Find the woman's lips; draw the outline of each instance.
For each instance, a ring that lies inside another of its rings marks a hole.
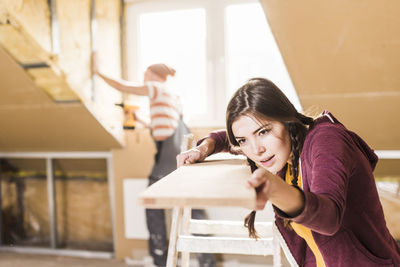
[[[265,167],[269,167],[272,166],[272,165],[274,161],[274,155],[272,156],[267,159],[263,161],[260,161],[261,165]]]

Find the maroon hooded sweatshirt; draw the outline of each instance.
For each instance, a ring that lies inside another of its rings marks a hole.
[[[323,116],[317,119],[308,131],[300,157],[304,198],[306,203],[303,210],[297,217],[290,217],[276,207],[274,207],[276,218],[275,223],[292,255],[299,266],[316,266],[315,257],[305,241],[292,230],[283,226],[283,218],[290,219],[311,229],[314,239],[323,257],[326,267],[355,266],[359,267],[386,266],[400,266],[400,249],[396,242],[387,229],[383,211],[379,198],[373,174],[378,158],[371,148],[355,133],[346,129],[332,114],[325,112]],[[229,143],[225,131],[212,132],[209,137],[216,141],[215,153],[228,150]],[[284,179],[285,169],[278,174]]]

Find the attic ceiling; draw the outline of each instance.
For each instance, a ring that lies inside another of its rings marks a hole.
[[[122,146],[98,121],[81,102],[65,103],[57,103],[47,94],[41,89],[36,86],[32,79],[18,63],[0,46],[0,151],[78,151],[105,150]]]
[[[96,87],[91,77],[90,64],[91,42],[98,42],[90,37],[91,1],[57,1],[57,6],[52,6],[50,1],[24,1],[0,0],[0,152],[23,151],[89,151],[108,150],[121,147],[123,142],[122,119],[122,112],[114,108],[114,103],[120,99],[120,95],[107,93]],[[98,32],[99,41],[119,34],[119,8],[104,8],[109,6],[118,7],[121,3],[108,1],[103,5],[93,6],[98,15],[98,20],[104,30]],[[51,40],[61,41],[62,51],[56,54],[50,52]],[[119,42],[113,47],[107,47],[110,57],[119,58]],[[54,10],[50,11],[51,6],[64,11],[69,10],[67,17],[56,18],[59,12]],[[60,35],[51,35],[51,26],[53,25],[61,24],[55,28]],[[112,68],[118,71],[118,60],[113,60]],[[92,96],[96,93],[96,99]]]
[[[307,2],[291,0],[287,1],[261,0],[267,18],[293,82],[304,110],[329,110],[346,126],[364,138],[370,146],[377,150],[400,150],[400,77],[398,73],[400,69],[400,2],[396,1],[349,1],[345,0],[331,1],[324,1],[312,0]]]

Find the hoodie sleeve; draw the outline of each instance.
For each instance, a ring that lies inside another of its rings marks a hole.
[[[291,219],[295,222],[303,225],[318,233],[326,235],[332,235],[336,233],[341,225],[346,205],[346,197],[348,189],[349,180],[355,163],[353,159],[356,155],[354,151],[357,149],[352,141],[351,136],[340,125],[321,127],[310,136],[306,142],[303,151],[305,153],[302,166],[308,169],[305,173],[302,169],[303,181],[308,187],[304,192],[305,206],[303,211],[297,216]]]
[[[212,132],[207,136],[201,139],[197,142],[197,145],[200,145],[206,138],[210,138],[214,140],[215,144],[215,148],[213,154],[221,152],[226,152],[230,150],[230,147],[226,131],[224,130],[217,130],[219,131],[214,131]]]

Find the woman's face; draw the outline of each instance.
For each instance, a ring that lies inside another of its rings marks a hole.
[[[275,174],[281,170],[286,164],[288,162],[291,151],[290,140],[288,131],[282,123],[277,121],[270,121],[265,119],[261,120],[258,120],[251,116],[241,116],[232,123],[232,131],[243,153],[258,165]]]

